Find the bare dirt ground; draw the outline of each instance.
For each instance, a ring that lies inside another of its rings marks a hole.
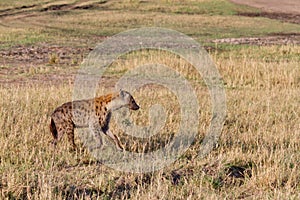
[[[289,14],[293,14],[300,15],[300,4],[299,0],[284,0],[286,1],[278,0],[230,0],[233,2],[239,4],[247,5],[253,7],[259,8],[267,12],[285,13]]]
[[[74,76],[79,65],[92,49],[87,47],[70,47],[54,45],[45,44],[41,44],[38,46],[26,46],[22,45],[11,48],[7,50],[0,50],[0,84],[8,84],[15,83],[13,84],[23,83],[30,78],[30,82],[47,82],[51,84],[59,83],[72,80]]]
[[[212,42],[217,43],[224,43],[236,45],[246,44],[249,45],[258,45],[262,46],[269,45],[300,45],[300,34],[298,33],[292,33],[288,34],[281,34],[269,36],[262,37],[236,38],[231,38],[217,39],[212,41]]]
[[[289,0],[285,1],[273,0],[230,0],[234,3],[251,6],[251,7],[255,7],[260,9],[264,12],[258,13],[241,13],[239,14],[243,16],[256,17],[265,17],[273,19],[281,20],[281,21],[300,24],[300,1],[298,0]]]

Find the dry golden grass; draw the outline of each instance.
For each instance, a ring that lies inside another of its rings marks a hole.
[[[49,54],[45,65],[32,66],[25,68],[12,64],[3,58],[0,68],[4,69],[0,74],[1,81],[10,80],[15,83],[0,86],[0,199],[300,199],[300,175],[299,171],[300,151],[300,104],[299,95],[300,87],[300,46],[245,47],[225,45],[230,51],[210,53],[224,80],[227,97],[227,118],[217,147],[204,160],[196,157],[211,118],[211,103],[209,93],[201,77],[186,61],[169,53],[152,51],[135,52],[117,60],[107,72],[106,86],[111,86],[129,69],[148,63],[159,63],[169,66],[186,78],[196,92],[200,106],[198,136],[189,150],[170,166],[156,172],[140,174],[128,173],[116,171],[98,163],[82,145],[77,153],[69,151],[70,145],[64,137],[55,151],[50,145],[49,117],[54,108],[72,99],[73,84],[59,84],[59,78],[52,81],[53,85],[41,82],[54,74],[65,79],[72,77],[75,69],[61,65],[59,55]],[[257,18],[236,16],[238,12],[259,12],[259,10],[233,4],[224,0],[204,0],[190,1],[184,0],[144,1],[130,0],[120,1],[76,0],[50,1],[41,0],[37,1],[1,0],[0,5],[2,14],[0,30],[0,48],[4,49],[19,45],[59,44],[61,46],[85,46],[94,47],[95,43],[118,32],[132,28],[151,26],[170,28],[184,33],[199,41],[208,43],[215,38],[265,36],[275,34],[299,33],[299,25],[279,21],[262,17]],[[176,96],[165,88],[151,85],[135,92],[134,96],[141,107],[139,111],[131,112],[132,120],[139,125],[146,125],[150,124],[149,111],[150,105],[161,104],[164,108],[167,115],[165,127],[150,140],[143,140],[129,136],[120,129],[114,120],[112,126],[113,132],[118,134],[127,151],[138,152],[148,152],[164,146],[177,132],[179,125],[179,106]],[[111,93],[112,87],[100,87],[98,94]],[[38,80],[24,85],[16,84],[20,80]],[[88,9],[75,9],[71,6],[92,6]],[[57,10],[50,10],[53,5],[62,6]],[[76,144],[80,142],[76,130]],[[77,59],[69,62],[77,64]],[[29,64],[18,61],[23,65]]]
[[[299,57],[292,55],[299,55],[299,47],[295,46],[279,47],[262,47],[250,48],[211,55],[224,79],[227,96],[227,117],[218,147],[202,160],[196,157],[201,141],[208,127],[211,115],[211,106],[209,94],[199,75],[183,60],[167,53],[150,52],[130,55],[116,62],[110,73],[118,78],[126,69],[149,62],[159,62],[168,65],[185,76],[197,93],[200,106],[199,135],[191,148],[173,164],[161,170],[151,173],[139,174],[119,172],[98,163],[83,146],[78,152],[69,152],[70,144],[64,139],[54,152],[50,145],[51,137],[48,126],[50,114],[54,108],[72,98],[72,85],[39,85],[0,87],[0,126],[2,131],[0,135],[0,198],[15,199],[204,199],[300,199],[300,176],[299,172],[300,148],[300,103],[299,99],[300,81]],[[148,107],[157,103],[164,105],[168,118],[166,126],[151,142],[144,143],[120,132],[114,123],[113,128],[120,136],[127,150],[142,152],[145,145],[150,150],[160,147],[160,140],[166,141],[178,128],[178,104],[174,95],[162,87],[150,86],[137,91],[134,95],[143,109],[137,112],[132,112],[132,118],[137,124],[144,125],[149,124]],[[242,178],[230,174],[236,166],[246,170]],[[99,88],[99,93],[109,92],[104,88]],[[282,57],[280,52],[288,52]],[[77,136],[76,142],[80,143]]]

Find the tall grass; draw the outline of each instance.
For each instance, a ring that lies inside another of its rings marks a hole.
[[[186,153],[179,158],[174,164],[156,172],[141,174],[119,172],[98,163],[82,145],[77,152],[69,151],[70,144],[64,138],[55,151],[50,145],[51,137],[48,126],[50,113],[61,103],[72,100],[72,85],[52,85],[0,86],[0,125],[1,129],[0,140],[0,198],[15,199],[133,199],[218,199],[222,198],[279,199],[296,199],[300,197],[300,176],[299,172],[300,148],[300,103],[299,99],[300,73],[297,55],[288,60],[274,54],[274,61],[267,59],[276,47],[261,47],[257,50],[266,54],[258,53],[247,48],[237,52],[228,52],[212,55],[224,79],[227,96],[227,117],[218,147],[202,160],[196,157],[201,141],[209,124],[211,105],[208,91],[190,66],[182,60],[167,53],[148,52],[148,54],[130,55],[125,59],[116,62],[110,74],[120,76],[125,68],[149,62],[159,61],[175,69],[185,76],[197,93],[199,102],[201,108],[199,134],[195,142]],[[119,135],[127,150],[141,152],[147,148],[151,150],[161,146],[160,141],[166,141],[178,127],[178,102],[172,93],[164,88],[155,86],[151,86],[140,89],[134,95],[142,110],[130,114],[135,123],[146,126],[149,122],[148,107],[158,102],[164,106],[169,120],[163,130],[151,142],[145,143],[128,136],[113,125],[113,131]],[[230,172],[234,167],[240,167],[246,170],[242,177],[234,176]],[[289,48],[292,55],[299,53],[299,47],[282,47]],[[99,88],[100,93],[105,93],[109,90]],[[76,143],[81,143],[76,135]]]

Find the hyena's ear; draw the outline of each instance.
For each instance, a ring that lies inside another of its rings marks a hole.
[[[125,96],[125,92],[124,91],[120,89],[119,92],[120,96],[123,97]]]

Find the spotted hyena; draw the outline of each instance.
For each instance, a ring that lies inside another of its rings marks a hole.
[[[130,93],[126,91],[120,90],[120,92],[106,95],[98,97],[93,99],[83,100],[74,101],[65,103],[54,110],[51,116],[50,130],[54,138],[53,143],[55,146],[65,133],[66,133],[70,142],[72,143],[74,149],[76,149],[76,145],[74,141],[74,128],[88,127],[94,135],[100,141],[100,145],[102,144],[101,135],[100,137],[101,132],[108,136],[113,140],[116,145],[117,149],[123,150],[123,147],[117,136],[112,133],[109,129],[109,124],[111,116],[112,111],[116,110],[122,107],[127,107],[133,110],[138,110],[139,107]]]

